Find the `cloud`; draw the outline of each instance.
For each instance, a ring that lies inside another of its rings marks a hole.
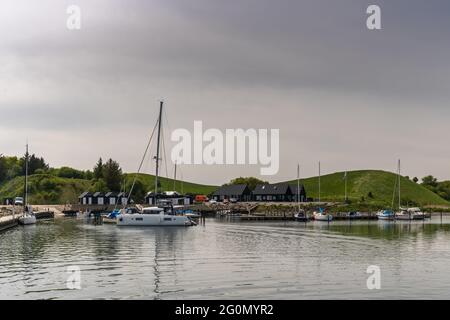
[[[100,155],[119,159],[126,170],[134,170],[156,117],[159,98],[165,98],[170,126],[191,128],[194,120],[202,120],[211,128],[280,128],[282,141],[280,174],[272,179],[293,178],[297,161],[306,162],[305,174],[315,174],[315,162],[321,158],[330,171],[369,167],[394,170],[396,157],[402,156],[409,175],[435,174],[440,177],[450,178],[444,159],[450,156],[441,146],[441,138],[447,135],[446,124],[449,97],[448,32],[448,1],[378,1],[382,9],[382,31],[368,31],[365,27],[365,10],[370,1],[292,1],[246,0],[237,2],[204,0],[190,1],[77,1],[82,11],[82,28],[78,31],[66,30],[66,9],[70,1],[20,1],[3,1],[0,5],[0,110],[0,148],[3,153],[17,153],[22,151],[10,138],[39,137],[45,141],[35,142],[54,165],[66,164],[89,169]],[[258,168],[246,167],[214,168],[193,166],[184,168],[191,180],[212,183],[221,183],[237,175],[257,174]],[[72,145],[71,152],[61,153],[68,144]]]

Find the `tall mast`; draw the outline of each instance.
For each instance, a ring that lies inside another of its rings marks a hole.
[[[29,156],[28,147],[28,141],[26,145],[25,163],[25,177],[24,194],[24,202],[25,208],[28,204],[28,160]]]
[[[319,194],[319,204],[321,201],[321,165],[320,160],[318,164],[319,168],[319,176],[318,180]]]
[[[398,184],[399,190],[398,188],[399,205],[399,209],[400,211],[401,203],[401,181],[400,183],[401,177],[401,163],[399,158],[398,163]]]
[[[159,170],[160,150],[161,127],[162,119],[163,101],[160,101],[160,109],[158,123],[158,127],[157,146],[157,152],[155,160],[156,160],[156,164],[155,183],[155,204],[156,202],[156,198],[158,190],[158,184]]]
[[[174,169],[174,183],[173,190],[176,191],[176,186],[177,170],[177,163],[175,160]]]
[[[298,163],[297,170],[297,195],[298,209],[300,212],[300,166]]]

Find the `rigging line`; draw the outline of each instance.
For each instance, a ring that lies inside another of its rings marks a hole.
[[[141,161],[137,172],[136,173],[131,187],[129,193],[127,200],[127,204],[129,203],[131,195],[135,185],[139,173],[145,160],[145,158],[147,154],[152,140],[158,124],[158,121],[157,121],[152,131],[150,138],[148,142],[143,156]]]

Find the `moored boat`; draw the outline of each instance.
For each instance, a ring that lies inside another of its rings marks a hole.
[[[389,210],[382,210],[377,213],[377,218],[380,220],[393,220],[395,219],[395,215],[393,211]]]
[[[313,212],[313,216],[314,220],[319,221],[324,221],[329,222],[333,220],[333,216],[330,214],[324,213],[322,209],[321,208],[319,212]]]

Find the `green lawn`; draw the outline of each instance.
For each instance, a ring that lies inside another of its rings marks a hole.
[[[364,203],[379,206],[390,206],[392,201],[395,183],[396,174],[390,172],[375,170],[362,170],[360,171],[351,171],[347,173],[348,177],[347,187],[349,200],[353,203]],[[401,183],[402,205],[413,205],[426,206],[435,205],[449,206],[450,203],[428,189],[401,176]],[[337,202],[343,202],[344,198],[344,172],[335,173],[321,176],[321,200]],[[300,180],[305,185],[307,196],[316,199],[318,198],[318,176]],[[369,191],[373,196],[373,198],[368,197]],[[398,196],[396,195],[395,202],[398,203]],[[296,180],[290,182],[295,184]]]

